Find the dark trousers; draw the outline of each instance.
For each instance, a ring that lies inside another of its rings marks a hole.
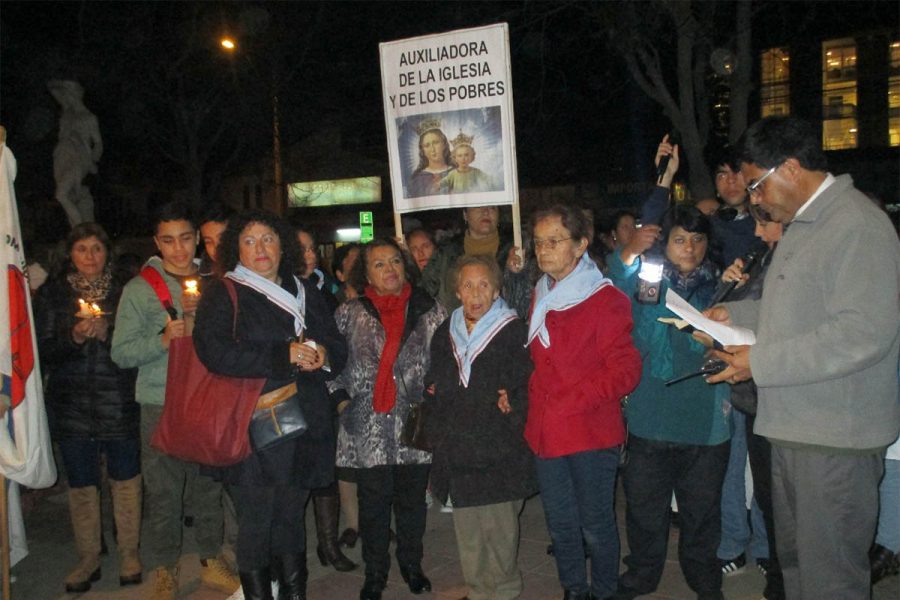
[[[390,568],[389,535],[392,508],[396,520],[397,548],[396,556],[400,566],[419,566],[423,556],[423,539],[426,523],[425,493],[427,486],[430,465],[391,465],[357,469],[357,489],[359,505],[359,532],[362,543],[362,553],[367,577],[378,576],[386,578]]]
[[[787,597],[791,600],[819,600],[823,599],[866,600],[870,599],[870,572],[868,550],[874,538],[878,514],[878,485],[883,473],[884,451],[861,454],[827,452],[816,449],[794,448],[772,444],[772,491],[779,555]]]
[[[100,487],[101,478],[100,471],[100,454],[106,454],[106,468],[110,478],[117,481],[125,481],[133,478],[140,474],[140,438],[117,440],[72,439],[59,441],[59,446],[68,477],[69,487],[76,488],[89,486]]]
[[[154,568],[162,566],[172,569],[176,567],[182,551],[182,519],[184,512],[185,498],[189,496],[195,523],[194,530],[200,560],[216,557],[220,553],[223,537],[222,484],[209,477],[200,474],[200,464],[183,461],[160,452],[150,445],[150,440],[162,414],[162,406],[144,404],[141,410],[141,468],[144,484],[145,527],[142,535],[141,548],[147,566]]]
[[[286,555],[297,555],[305,558],[306,547],[304,515],[304,508],[310,492],[298,486],[250,486],[228,485],[227,490],[233,501],[237,513],[238,529],[236,554],[239,571],[244,572],[263,569],[270,566],[274,558]]]
[[[768,536],[769,558],[769,566],[766,577],[767,582],[763,597],[769,600],[781,600],[785,599],[784,584],[776,549],[776,533],[772,497],[771,445],[765,437],[754,434],[753,430],[755,415],[746,415],[746,435],[749,459],[754,489],[754,496],[763,516]]]
[[[665,564],[670,520],[669,511],[671,496],[674,490],[681,522],[678,549],[681,568],[689,587],[701,598],[721,598],[722,573],[716,554],[721,535],[721,489],[728,463],[730,446],[728,442],[713,446],[690,445],[649,440],[632,435],[628,443],[628,461],[624,467],[623,482],[626,499],[626,529],[630,554],[623,560],[629,569],[619,579],[619,589],[645,594],[652,593],[658,586]]]

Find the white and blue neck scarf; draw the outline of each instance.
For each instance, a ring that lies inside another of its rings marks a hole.
[[[545,348],[549,348],[551,344],[549,332],[545,324],[546,315],[550,311],[561,311],[566,310],[579,304],[591,296],[604,286],[612,284],[611,280],[603,276],[599,269],[585,252],[572,272],[558,282],[551,288],[551,279],[549,275],[545,274],[539,279],[535,287],[534,308],[531,317],[526,347],[537,337]]]
[[[475,360],[504,326],[518,317],[516,311],[510,308],[501,297],[493,302],[491,307],[474,325],[470,333],[467,329],[462,305],[454,310],[450,318],[450,335],[452,348],[458,367],[460,381],[463,387],[468,387],[472,365]]]
[[[275,305],[294,317],[295,335],[300,336],[305,328],[305,290],[300,280],[294,276],[297,292],[296,296],[291,295],[288,291],[277,284],[259,275],[239,263],[233,271],[226,272],[225,276],[264,295]]]
[[[323,271],[317,267],[317,268],[313,269],[313,273],[316,277],[315,284],[318,290],[322,290],[325,282],[325,276]]]

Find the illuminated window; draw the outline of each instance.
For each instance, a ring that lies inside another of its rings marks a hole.
[[[889,138],[891,146],[900,146],[900,41],[894,41],[890,47],[890,71],[888,89],[889,125]]]
[[[822,46],[823,81],[823,149],[830,150],[857,148],[857,98],[856,45],[852,39],[841,39],[824,42]]]
[[[787,48],[773,48],[762,52],[761,57],[761,84],[760,88],[761,116],[766,117],[772,115],[790,115],[789,64],[789,54]]]

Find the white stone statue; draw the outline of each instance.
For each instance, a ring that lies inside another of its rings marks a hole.
[[[71,226],[87,221],[94,221],[94,201],[89,189],[81,183],[87,175],[97,173],[97,166],[103,151],[102,141],[97,118],[83,104],[84,90],[78,82],[65,80],[50,80],[47,85],[49,91],[62,107],[59,124],[58,142],[53,154],[54,163],[53,168],[56,185],[55,197],[65,210]]]

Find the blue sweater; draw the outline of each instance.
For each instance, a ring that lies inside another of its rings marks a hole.
[[[630,266],[624,265],[618,250],[610,255],[607,274],[619,288],[632,299],[633,333],[635,344],[643,359],[642,377],[639,386],[628,398],[625,413],[630,433],[646,439],[696,445],[716,445],[730,439],[731,419],[730,388],[727,384],[709,385],[699,376],[668,387],[664,386],[666,380],[697,370],[702,366],[706,349],[689,335],[658,321],[659,317],[677,316],[665,307],[665,294],[671,284],[665,277],[662,283],[660,305],[641,304],[634,300],[640,266],[639,258]],[[715,282],[706,282],[700,286],[690,298],[690,303],[697,308],[704,308],[714,292]]]

